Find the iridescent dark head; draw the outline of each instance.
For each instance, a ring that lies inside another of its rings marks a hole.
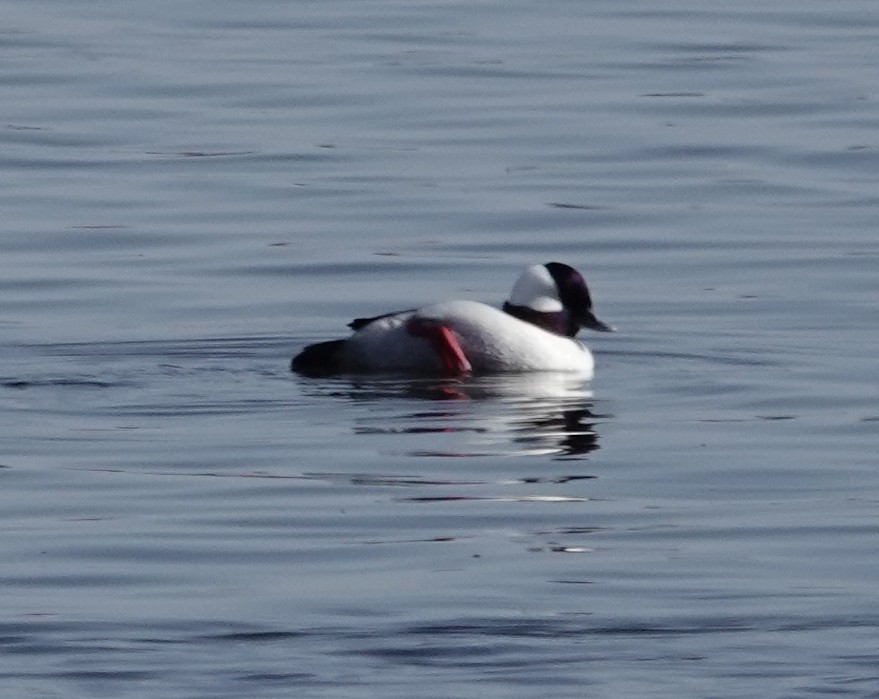
[[[572,337],[583,327],[604,332],[613,331],[612,327],[599,320],[593,313],[591,298],[585,281],[578,271],[564,263],[550,262],[545,264],[528,267],[516,282],[509,300],[504,304],[504,311],[547,330]]]

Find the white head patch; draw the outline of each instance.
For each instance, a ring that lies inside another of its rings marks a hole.
[[[558,289],[554,280],[546,266],[541,264],[537,264],[526,268],[514,285],[509,301],[510,305],[527,307],[535,311],[548,313],[563,311],[563,306],[559,298]]]

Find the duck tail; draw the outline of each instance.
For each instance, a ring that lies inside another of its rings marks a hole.
[[[309,345],[291,360],[291,371],[308,376],[323,376],[342,372],[344,352],[346,340],[340,339]]]

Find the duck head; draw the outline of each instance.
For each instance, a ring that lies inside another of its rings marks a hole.
[[[572,337],[582,328],[605,332],[612,332],[614,328],[600,321],[593,313],[591,298],[585,281],[578,271],[564,263],[551,262],[527,267],[514,285],[510,298],[503,306],[503,310],[511,315],[555,333]]]

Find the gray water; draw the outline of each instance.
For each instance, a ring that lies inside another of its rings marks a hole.
[[[0,529],[0,694],[4,697],[744,697],[879,696],[877,306],[879,191],[879,17],[871,0],[752,2],[453,2],[339,1],[86,2],[4,2],[0,16],[0,353]],[[289,358],[305,344],[342,335],[349,319],[450,297],[501,303],[523,265],[553,260],[571,263],[587,275],[599,316],[620,328],[614,335],[584,335],[596,354],[597,378],[586,386],[557,376],[451,380],[305,379],[288,373]]]

